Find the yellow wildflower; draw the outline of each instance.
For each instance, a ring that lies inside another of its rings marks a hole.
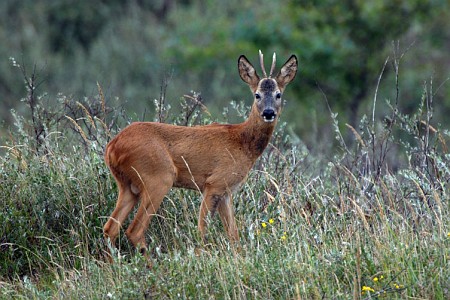
[[[273,224],[274,223],[274,219],[270,218],[272,219],[269,219],[268,223],[269,221],[269,224]]]
[[[378,277],[374,277],[373,280],[374,282],[378,282],[379,280],[379,278]]]
[[[362,288],[362,292],[373,292],[376,291],[372,288],[368,286],[363,286]]]
[[[261,226],[264,228],[268,227],[267,226],[267,223],[266,222],[262,222]]]
[[[288,233],[284,232],[280,239],[283,241],[285,241],[287,238],[287,234]]]

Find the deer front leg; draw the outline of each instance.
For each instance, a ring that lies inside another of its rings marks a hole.
[[[211,191],[204,191],[204,198],[201,204],[200,209],[198,223],[198,228],[203,242],[207,242],[206,241],[207,219],[208,213],[213,217],[220,203],[224,201],[224,196],[220,194],[215,193]]]
[[[224,227],[229,237],[232,242],[238,242],[239,240],[239,236],[235,220],[232,199],[231,194],[228,194],[218,205],[218,211]]]

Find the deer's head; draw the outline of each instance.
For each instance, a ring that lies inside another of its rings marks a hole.
[[[252,65],[244,55],[239,56],[238,67],[240,76],[249,86],[254,95],[254,105],[264,122],[270,123],[276,120],[281,111],[282,105],[282,95],[286,85],[293,80],[297,72],[298,64],[296,56],[292,55],[286,62],[276,76],[272,78],[272,75],[275,68],[276,61],[276,57],[274,52],[272,64],[269,75],[267,76],[264,66],[262,53],[259,51],[260,62],[264,78],[260,78]]]

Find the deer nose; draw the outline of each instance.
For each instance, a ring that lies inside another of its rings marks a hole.
[[[265,122],[272,122],[274,121],[276,116],[276,112],[272,109],[270,107],[269,109],[265,109],[262,114],[262,118],[263,117]]]

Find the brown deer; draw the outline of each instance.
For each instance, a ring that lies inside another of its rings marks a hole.
[[[105,160],[118,185],[119,193],[115,209],[103,228],[105,237],[113,245],[123,222],[140,199],[140,205],[134,219],[127,229],[126,234],[131,243],[144,254],[147,248],[145,233],[151,219],[158,209],[164,197],[172,187],[177,187],[198,190],[203,194],[198,221],[198,226],[202,239],[205,239],[208,212],[212,217],[217,210],[230,239],[237,242],[239,238],[232,203],[232,195],[244,181],[250,169],[269,143],[282,108],[282,94],[287,84],[293,80],[297,71],[298,63],[295,54],[290,57],[276,76],[272,78],[276,60],[274,54],[269,76],[265,72],[261,50],[259,56],[264,77],[260,79],[251,63],[242,54],[238,60],[238,68],[240,76],[249,86],[254,96],[254,102],[248,119],[240,124],[214,124],[203,126],[186,127],[152,122],[136,122],[123,129],[106,147]]]

